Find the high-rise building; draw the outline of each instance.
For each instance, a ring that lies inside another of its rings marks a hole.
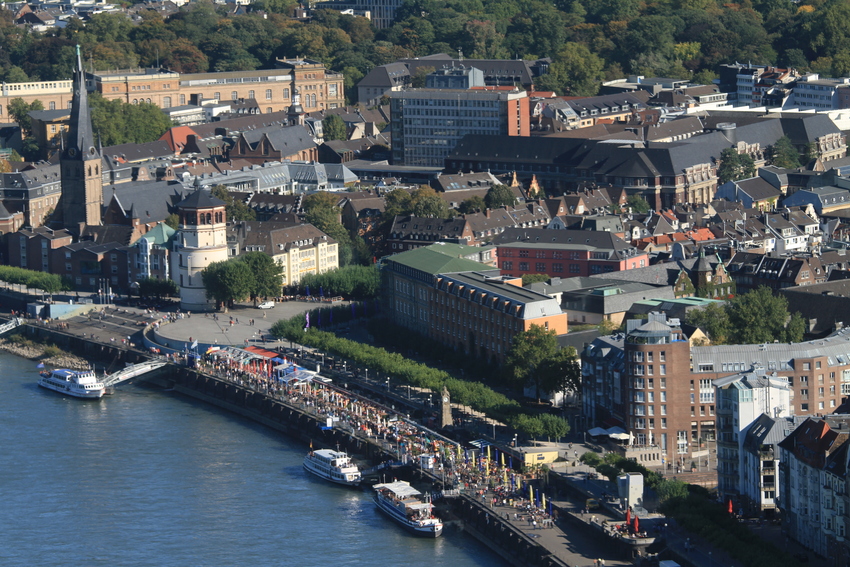
[[[393,163],[403,165],[441,167],[460,139],[467,134],[528,136],[530,132],[529,119],[529,101],[526,92],[510,87],[465,89],[412,89],[388,93],[391,100],[391,126],[393,145]]]

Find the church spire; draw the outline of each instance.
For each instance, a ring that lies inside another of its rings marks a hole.
[[[84,68],[81,59],[80,46],[76,45],[76,61],[73,79],[73,95],[72,106],[69,124],[69,133],[63,157],[67,159],[90,159],[96,155],[95,142],[92,129],[90,110],[88,102]]]

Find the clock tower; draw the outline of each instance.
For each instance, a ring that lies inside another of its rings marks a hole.
[[[88,102],[84,69],[82,65],[79,44],[76,49],[76,65],[73,78],[73,95],[68,134],[60,159],[61,177],[61,186],[60,209],[64,226],[73,232],[81,232],[84,225],[100,225],[102,220],[102,155],[95,143]]]
[[[446,387],[444,385],[441,395],[441,409],[440,428],[444,429],[453,425],[452,410],[449,393]]]

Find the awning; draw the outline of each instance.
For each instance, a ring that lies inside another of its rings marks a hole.
[[[614,437],[615,435],[620,434],[626,434],[626,438],[628,438],[627,432],[623,429],[619,427],[612,427],[607,430],[607,433],[612,437],[617,438],[619,437]]]
[[[627,440],[631,437],[627,434],[625,433],[615,433],[608,435],[612,438],[618,440]]]
[[[599,427],[595,427],[591,429],[587,432],[587,433],[592,436],[606,436],[608,435],[608,431]]]

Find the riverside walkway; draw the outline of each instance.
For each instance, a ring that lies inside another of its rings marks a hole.
[[[120,349],[141,351],[141,332],[151,321],[164,316],[169,318],[168,329],[185,344],[192,337],[202,337],[205,328],[213,335],[221,330],[213,318],[195,314],[154,313],[139,309],[110,306],[95,306],[90,313],[74,315],[58,321],[36,322],[35,325]],[[492,507],[495,515],[536,542],[561,561],[571,566],[592,567],[596,558],[604,559],[607,566],[617,566],[631,564],[621,558],[614,557],[611,548],[603,538],[587,537],[563,518],[551,528],[536,530],[524,520],[513,520],[512,510],[498,506]],[[690,535],[669,524],[666,534],[670,543],[690,564],[701,567],[729,566],[736,567],[741,566],[692,536],[690,553],[686,553],[684,549]],[[259,345],[263,339],[256,336],[257,330],[270,325],[277,319],[268,314],[258,327],[263,311],[247,307],[238,314],[240,322],[232,327],[237,329],[231,337]],[[379,439],[373,431],[362,430],[356,420],[340,422],[340,428],[348,429],[352,435],[365,440],[371,438],[374,442],[387,441],[386,450],[399,452],[398,441]],[[303,399],[293,400],[298,408],[320,417],[320,408]],[[553,503],[557,509],[575,512],[576,505],[566,500],[556,499]],[[306,302],[290,302],[307,310],[316,306]],[[421,434],[413,433],[414,442],[425,448]],[[378,421],[378,426],[387,427],[387,417],[382,424]],[[361,417],[354,411],[349,417]],[[282,342],[267,346],[284,346]],[[249,323],[250,319],[255,319],[254,326]]]

